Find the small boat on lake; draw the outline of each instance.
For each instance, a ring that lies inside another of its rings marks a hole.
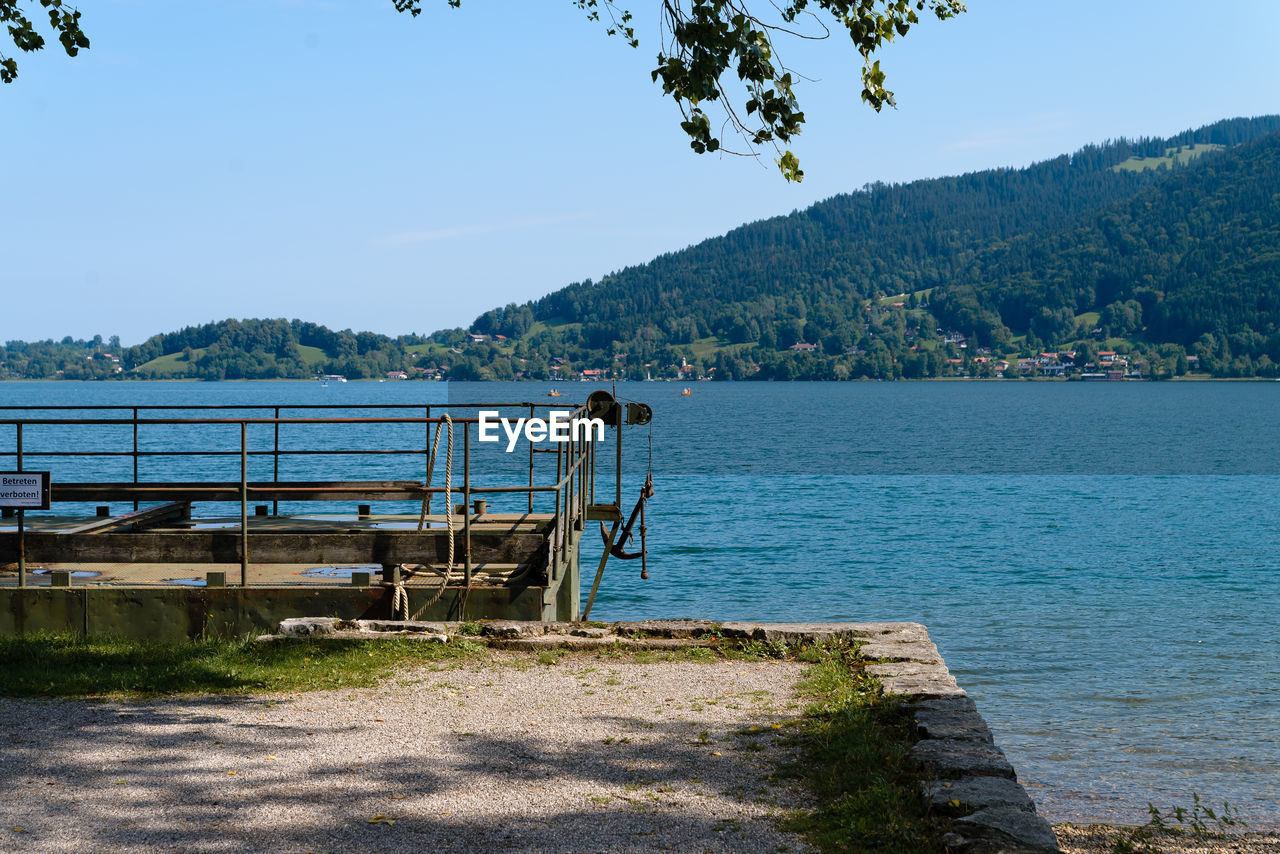
[[[557,390],[553,388],[547,394],[547,396],[552,397],[557,397],[562,396],[562,393]]]
[[[689,387],[686,387],[680,392],[681,396],[692,396],[693,392]]]

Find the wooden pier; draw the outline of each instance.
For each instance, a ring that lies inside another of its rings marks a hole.
[[[597,392],[590,413],[612,428],[604,450],[614,453],[612,501],[595,498],[598,441],[581,437],[524,448],[525,454],[476,454],[478,410],[499,410],[529,417],[547,404],[432,405],[405,416],[405,407],[247,407],[166,407],[158,414],[141,407],[93,408],[66,413],[32,407],[0,409],[0,430],[9,425],[15,442],[7,461],[0,445],[0,469],[27,472],[53,467],[47,512],[5,509],[0,520],[0,635],[42,630],[105,633],[165,639],[219,635],[243,636],[269,630],[286,617],[572,620],[580,616],[579,542],[589,520],[621,524],[621,453],[628,408]],[[413,479],[290,480],[280,476],[282,466],[293,471],[399,469],[418,475]],[[150,472],[216,470],[239,461],[238,480],[156,479]],[[132,471],[130,480],[97,480],[75,475],[120,468]],[[178,427],[182,441],[148,441]],[[586,417],[586,404],[553,407]],[[270,480],[250,480],[250,474],[270,469]],[[305,448],[289,437],[306,434]]]

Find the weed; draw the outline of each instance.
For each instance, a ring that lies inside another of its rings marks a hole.
[[[1203,838],[1216,834],[1222,834],[1233,828],[1247,826],[1233,811],[1228,802],[1223,802],[1221,816],[1212,808],[1203,803],[1198,793],[1192,792],[1193,805],[1190,810],[1180,806],[1171,808],[1173,822],[1177,825],[1188,828],[1198,837]],[[1156,829],[1167,829],[1168,825],[1155,805],[1148,803],[1148,811],[1151,817],[1149,824]]]
[[[1235,813],[1227,801],[1223,803],[1221,813],[1202,802],[1198,793],[1192,792],[1193,805],[1190,809],[1180,806],[1171,807],[1168,816],[1153,804],[1148,803],[1149,820],[1145,825],[1128,830],[1125,834],[1111,843],[1111,854],[1154,854],[1158,849],[1149,844],[1156,835],[1180,831],[1188,831],[1198,838],[1203,839],[1222,835],[1230,830],[1247,826]]]
[[[477,622],[468,621],[458,624],[456,633],[465,636],[480,636],[483,630],[481,624]]]
[[[685,650],[685,659],[690,661],[699,662],[708,662],[717,660],[718,656],[713,649],[706,647],[690,647]]]

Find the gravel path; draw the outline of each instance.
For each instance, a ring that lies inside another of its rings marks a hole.
[[[779,763],[795,759],[793,749],[778,742],[800,710],[793,689],[802,667],[788,662],[634,663],[570,656],[551,666],[529,664],[529,656],[496,654],[487,662],[403,672],[379,688],[298,694],[112,702],[0,700],[0,850],[42,852],[344,852],[455,851],[764,852],[808,850],[797,837],[777,831],[775,817],[806,800],[790,783],[767,780]]]

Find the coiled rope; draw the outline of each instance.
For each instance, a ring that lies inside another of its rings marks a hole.
[[[452,502],[451,479],[454,439],[452,416],[445,414],[437,424],[429,457],[425,481],[426,493],[422,502],[416,530],[420,533],[424,528],[433,495],[430,491],[442,429],[447,429],[445,477],[446,525],[448,532],[448,562],[441,576],[441,583],[430,600],[426,602],[410,617],[408,595],[402,579],[393,585],[391,614],[394,619],[416,619],[429,607],[439,601],[448,585],[455,561],[455,537]],[[420,570],[436,571],[429,564],[420,564],[414,567],[400,566],[411,575]]]

